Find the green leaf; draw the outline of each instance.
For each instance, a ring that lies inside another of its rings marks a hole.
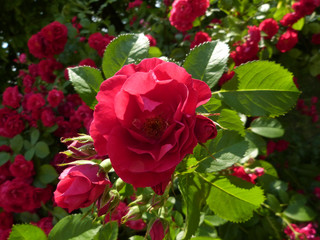
[[[20,152],[24,144],[24,140],[22,136],[21,135],[17,135],[11,139],[10,140],[10,146],[13,151],[13,152],[17,153],[21,153]]]
[[[228,105],[235,110],[249,116],[270,116],[272,117],[284,114],[290,110],[295,104],[300,93],[294,83],[292,74],[285,69],[280,65],[272,62],[264,61],[256,61],[254,62],[250,62],[239,66],[234,70],[236,74],[229,84],[225,84],[224,88],[220,91],[215,93]]]
[[[56,224],[53,228],[49,234],[49,240],[88,240],[93,239],[93,235],[94,237],[98,232],[102,226],[102,225],[93,222],[92,219],[87,216],[84,216],[80,214],[75,214],[77,215],[70,215],[65,217]]]
[[[160,57],[162,56],[162,52],[161,51],[158,47],[153,46],[152,45],[149,49],[148,57],[151,58],[156,57]]]
[[[5,163],[9,161],[10,157],[10,154],[6,152],[0,152],[0,166],[4,165]]]
[[[37,176],[36,177],[40,182],[44,184],[48,184],[54,181],[58,178],[59,174],[58,174],[53,166],[48,164],[45,164],[41,166],[37,172]]]
[[[253,215],[253,211],[257,209],[264,202],[265,198],[261,189],[257,186],[238,178],[233,178],[222,177],[209,181],[211,185],[211,189],[208,197],[207,198],[207,203],[211,210],[215,212],[219,216],[229,221],[236,222],[243,222],[249,220]],[[230,178],[233,182],[231,184]],[[236,183],[237,185],[232,184]]]
[[[124,34],[120,35],[109,44],[106,49],[102,61],[102,67],[103,73],[106,79],[111,77],[125,65],[132,63],[140,59],[146,58],[148,56],[149,48],[149,41],[147,37],[143,34]]]
[[[27,150],[25,154],[25,159],[29,161],[32,159],[35,153],[35,148],[31,148]]]
[[[93,240],[117,240],[118,236],[118,223],[114,221],[110,221],[112,222],[109,222],[100,228],[99,232],[94,236]]]
[[[224,43],[217,41],[212,41],[210,42],[206,42],[196,47],[191,50],[189,55],[187,56],[183,65],[187,72],[191,74],[193,78],[197,79],[202,80],[208,84],[210,88],[214,87],[217,84],[225,69],[229,54],[229,47]]]
[[[99,90],[100,86],[104,79],[103,78],[100,71],[98,69],[86,66],[84,66],[80,67],[68,68],[69,77],[75,89],[82,99],[90,108],[94,108],[97,102],[95,98],[96,95]]]
[[[281,208],[279,200],[277,199],[275,195],[271,194],[267,194],[267,203],[271,208],[273,211],[277,212],[281,212],[282,209]]]
[[[245,129],[243,123],[240,118],[240,117],[237,112],[234,111],[229,109],[223,109],[220,114],[220,116],[218,120],[218,122],[223,128],[227,128],[227,129],[236,131],[242,136],[246,135],[245,134]]]
[[[251,145],[251,148],[255,147],[257,149],[258,153],[259,154],[264,155],[266,152],[266,147],[267,145],[265,140],[260,136],[250,131],[246,130],[246,134],[245,138],[249,143],[249,148]]]
[[[186,205],[186,225],[184,233],[182,239],[188,239],[194,234],[197,229],[199,225],[200,217],[200,213],[202,205],[205,200],[207,193],[206,185],[204,185],[202,180],[198,176],[191,173],[191,174],[182,175],[179,179],[178,186],[183,198]]]
[[[235,163],[240,161],[244,156],[248,148],[248,142],[242,137],[237,133],[233,131],[218,131],[218,134],[216,138],[207,142],[205,145],[209,151],[209,153],[203,148],[199,151],[197,148],[194,152],[195,157],[200,161],[199,166],[195,171],[202,172],[213,172],[222,170],[227,168],[231,166]]]
[[[146,239],[142,236],[137,235],[130,237],[129,240],[144,240]]]
[[[305,196],[297,194],[292,197],[287,208],[284,210],[283,214],[288,217],[294,220],[299,221],[305,222],[308,221],[312,221],[317,215],[315,211],[306,205],[307,200]]]
[[[33,146],[38,140],[40,136],[40,131],[38,129],[34,128],[32,128],[31,133],[30,141]]]
[[[44,141],[39,141],[35,146],[35,152],[36,156],[40,158],[44,158],[48,156],[50,152],[49,148],[47,144],[48,143],[42,142]]]
[[[300,31],[303,27],[305,22],[305,18],[304,17],[300,19],[298,21],[292,25],[292,28],[295,30]]]
[[[12,229],[12,232],[10,233],[9,240],[46,240],[47,238],[46,234],[44,233],[42,229],[36,226],[29,224],[24,224],[22,225],[14,225]]]
[[[275,138],[282,137],[285,131],[284,130],[280,122],[276,119],[264,117],[260,117],[252,121],[251,125],[250,123],[250,128],[252,131],[253,132],[261,136],[269,138]]]

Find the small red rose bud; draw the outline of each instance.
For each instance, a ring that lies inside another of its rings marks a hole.
[[[204,143],[210,139],[212,139],[216,137],[217,135],[217,130],[215,125],[213,121],[210,119],[201,115],[197,115],[196,118],[196,122],[194,130],[195,131],[195,135],[199,143]]]

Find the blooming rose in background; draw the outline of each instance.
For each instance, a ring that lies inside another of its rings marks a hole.
[[[99,155],[109,155],[113,168],[120,178],[136,187],[152,187],[158,194],[162,194],[176,167],[184,157],[192,152],[198,141],[195,132],[196,118],[195,109],[209,100],[211,96],[211,91],[207,84],[199,80],[193,79],[181,66],[155,58],[142,60],[138,65],[132,64],[126,65],[112,77],[103,82],[97,95],[98,103],[95,108],[93,121],[90,128],[90,134],[94,141],[95,148]]]
[[[90,206],[103,192],[106,186],[110,184],[110,181],[105,177],[104,173],[99,173],[99,165],[87,165],[79,165],[70,167],[64,170],[59,176],[60,182],[58,183],[56,191],[54,193],[54,199],[58,206],[63,208],[67,208],[69,212],[72,212],[73,210]]]

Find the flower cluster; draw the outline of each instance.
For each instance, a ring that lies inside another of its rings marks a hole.
[[[210,5],[209,0],[175,0],[172,5],[172,10],[171,10],[169,19],[172,26],[173,26],[178,30],[182,32],[192,29],[193,25],[192,24],[195,19],[200,16],[204,15],[206,11],[209,6]]]
[[[298,235],[298,239],[305,240],[305,239],[310,240],[319,240],[320,238],[320,237],[316,236],[315,237],[317,225],[312,223],[306,223],[304,224],[295,225],[297,224],[291,224],[284,229],[284,233],[288,236],[289,236],[291,240],[293,240],[297,239],[296,237],[296,233]]]
[[[240,178],[253,184],[255,184],[255,181],[256,179],[264,174],[264,169],[260,167],[254,168],[256,169],[245,168],[242,166],[234,166],[231,168],[232,174],[232,176],[235,176]]]
[[[299,99],[297,103],[297,110],[302,114],[308,116],[310,116],[313,123],[318,122],[319,118],[319,115],[317,109],[318,97],[314,96],[311,98],[310,105],[310,106],[307,105],[305,100],[303,99]]]

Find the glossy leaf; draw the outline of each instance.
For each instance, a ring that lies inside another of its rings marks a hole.
[[[46,240],[47,238],[46,234],[44,233],[42,229],[36,226],[29,224],[24,224],[20,225],[14,225],[11,232],[8,240],[36,240],[34,239],[41,240]]]
[[[194,234],[198,227],[200,219],[200,215],[201,207],[205,200],[206,194],[206,185],[204,185],[202,181],[198,176],[191,173],[191,174],[182,175],[179,179],[179,189],[186,205],[186,225],[184,233],[182,239],[189,239]]]
[[[226,177],[221,177],[210,181],[211,189],[209,195],[207,199],[207,203],[211,210],[215,212],[219,216],[229,221],[236,222],[243,222],[249,220],[253,215],[253,211],[257,209],[264,202],[265,198],[261,189],[257,186],[238,178],[231,178],[232,182]]]
[[[57,240],[55,239],[64,240],[84,240],[93,239],[93,235],[94,237],[98,232],[102,226],[102,225],[95,223],[93,223],[92,219],[79,214],[75,214],[77,215],[70,215],[65,217],[57,223],[51,231],[49,235],[49,240]]]
[[[220,116],[218,120],[218,122],[221,126],[230,130],[232,130],[237,131],[240,135],[244,136],[245,135],[245,131],[243,123],[241,120],[239,115],[235,111],[228,109],[223,109],[220,114]]]
[[[97,102],[95,98],[96,95],[99,90],[100,86],[104,79],[102,77],[101,73],[98,69],[86,66],[81,66],[83,67],[79,67],[69,68],[68,71],[70,80],[72,83],[75,89],[82,99],[90,108],[94,108],[94,107]]]
[[[282,137],[285,131],[284,130],[280,122],[276,119],[264,117],[260,117],[252,121],[250,128],[252,131],[253,132],[264,137],[271,138],[277,138]]]
[[[229,47],[224,43],[217,41],[210,41],[212,42],[207,42],[200,45],[192,49],[189,54],[186,58],[183,66],[187,71],[187,72],[191,74],[193,78],[197,79],[202,80],[208,84],[210,88],[214,87],[217,84],[225,69],[229,54]]]
[[[142,59],[147,57],[149,52],[149,41],[147,37],[143,34],[124,34],[120,35],[110,43],[107,47],[103,56],[102,64],[102,68],[104,76],[107,79],[111,77],[125,65],[128,64],[133,63],[138,60],[142,60]]]
[[[199,166],[197,169],[198,172],[213,172],[222,170],[227,168],[231,166],[235,163],[240,161],[244,156],[248,148],[248,142],[235,131],[219,131],[218,136],[214,139],[209,141],[205,144],[207,148],[198,149],[200,148],[195,149],[194,154],[199,162]]]
[[[272,62],[264,61],[256,61],[254,62],[250,62],[239,66],[234,70],[236,74],[228,83],[224,85],[222,90],[215,93],[228,105],[235,110],[249,116],[270,116],[272,117],[284,114],[294,107],[300,93],[294,83],[292,74],[285,69],[280,65]]]
[[[118,223],[114,221],[110,221],[112,222],[109,222],[100,228],[99,232],[94,236],[93,240],[117,240],[118,236]]]

